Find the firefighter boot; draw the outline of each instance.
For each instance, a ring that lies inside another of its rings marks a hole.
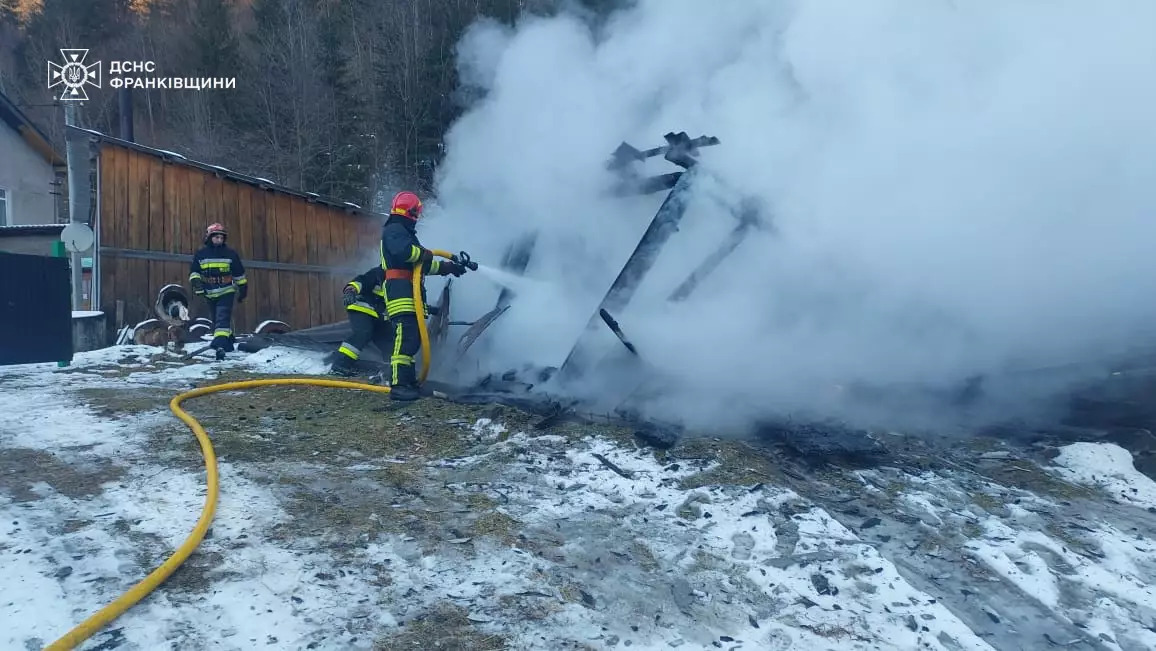
[[[416,383],[410,384],[395,385],[390,387],[390,394],[391,400],[399,402],[411,402],[420,399],[420,391]]]
[[[416,377],[415,367],[412,363],[400,363],[394,362],[394,376],[397,381],[391,385],[390,393],[391,401],[408,402],[414,401],[420,398],[420,393]]]
[[[356,365],[355,361],[345,354],[337,353],[330,370],[330,374],[343,377],[352,377],[356,375]]]

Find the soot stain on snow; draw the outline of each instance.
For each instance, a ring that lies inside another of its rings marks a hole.
[[[73,498],[89,497],[102,493],[104,483],[119,480],[125,473],[125,469],[104,458],[65,462],[49,452],[23,448],[8,448],[0,452],[0,491],[16,502],[25,502],[39,500],[43,497],[35,488],[37,484],[44,483],[60,494]]]

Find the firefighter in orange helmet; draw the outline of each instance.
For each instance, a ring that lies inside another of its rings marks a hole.
[[[416,235],[416,227],[423,210],[421,199],[412,191],[397,192],[392,201],[390,215],[383,226],[380,249],[381,263],[385,278],[386,314],[393,332],[393,344],[390,357],[391,375],[391,399],[398,401],[411,401],[419,398],[414,357],[421,347],[412,282],[413,271],[419,264],[424,275],[448,275],[461,276],[466,270],[465,266],[454,261],[435,258],[430,250],[422,246]]]

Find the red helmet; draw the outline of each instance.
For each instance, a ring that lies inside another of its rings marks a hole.
[[[400,191],[393,197],[390,214],[393,215],[401,215],[416,220],[420,217],[423,207],[421,200],[415,193],[408,191]]]
[[[205,242],[208,243],[211,239],[213,235],[218,234],[222,235],[223,237],[227,237],[227,232],[224,226],[220,223],[213,223],[207,227],[205,235]]]

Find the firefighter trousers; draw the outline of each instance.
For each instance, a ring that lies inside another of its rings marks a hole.
[[[353,361],[359,360],[365,347],[371,344],[378,348],[384,361],[389,361],[389,356],[393,346],[393,334],[387,321],[363,312],[352,310],[347,310],[352,333],[341,345],[338,350],[345,357]]]
[[[416,387],[417,381],[415,366],[415,356],[421,347],[421,343],[416,312],[404,312],[390,316],[390,323],[393,330],[393,339],[390,351],[391,379],[391,386],[409,386]]]
[[[233,344],[232,315],[236,293],[232,292],[216,298],[206,299],[209,305],[209,310],[214,323],[213,339],[211,344],[213,348],[230,352],[234,350]]]

